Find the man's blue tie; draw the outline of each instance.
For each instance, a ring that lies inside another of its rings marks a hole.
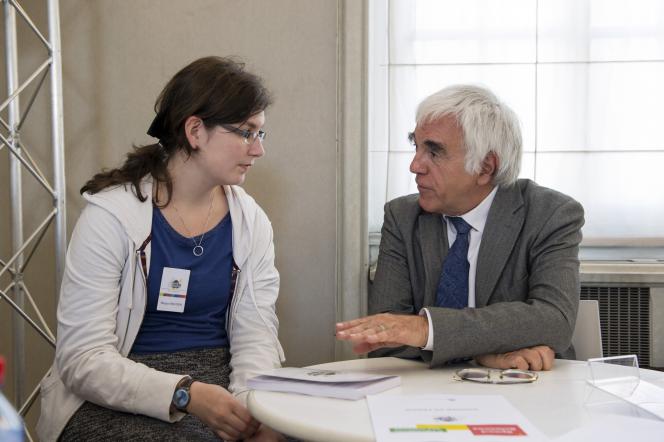
[[[468,286],[469,268],[468,255],[470,226],[461,217],[448,217],[447,220],[453,224],[457,232],[456,238],[445,259],[437,290],[436,306],[459,309],[464,308],[468,306]]]

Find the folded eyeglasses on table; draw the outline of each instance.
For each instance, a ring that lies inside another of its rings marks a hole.
[[[454,380],[496,384],[506,384],[529,383],[536,381],[538,377],[537,373],[525,370],[511,369],[500,370],[498,369],[476,368],[465,368],[456,371],[453,377]]]

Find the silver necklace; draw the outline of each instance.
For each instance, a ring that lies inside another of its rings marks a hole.
[[[207,217],[205,223],[203,227],[203,232],[200,236],[198,243],[195,238],[191,233],[191,232],[186,225],[177,208],[174,203],[173,206],[177,215],[186,231],[193,241],[194,245],[192,252],[196,257],[200,257],[204,253],[204,249],[202,245],[203,239],[206,232],[207,226],[210,218],[213,201],[214,189],[210,194],[210,202],[208,210]]]

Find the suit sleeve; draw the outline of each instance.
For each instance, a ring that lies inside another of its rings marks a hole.
[[[384,210],[384,221],[381,233],[381,240],[375,277],[369,291],[368,308],[368,314],[386,313],[407,314],[416,314],[409,272],[406,248],[403,238],[390,204],[386,203]],[[420,350],[415,348],[405,346],[396,348],[383,348],[370,353],[369,357],[378,357],[393,356],[407,358],[420,358]]]
[[[547,345],[559,353],[569,349],[577,313],[579,294],[579,269],[578,250],[581,239],[581,228],[584,222],[583,208],[576,201],[568,199],[553,210],[542,227],[532,239],[528,251],[528,277],[521,282],[522,286],[511,287],[512,293],[505,294],[514,301],[492,303],[481,308],[454,310],[434,307],[430,309],[434,328],[434,352],[423,352],[423,357],[434,366],[439,366],[452,359],[491,353],[501,353],[537,345]]]

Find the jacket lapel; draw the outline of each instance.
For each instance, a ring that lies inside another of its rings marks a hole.
[[[421,246],[425,280],[423,300],[423,306],[433,306],[435,303],[435,296],[440,275],[443,261],[447,255],[448,245],[446,230],[441,215],[423,212],[418,219],[418,241]]]
[[[500,187],[491,206],[483,234],[477,261],[475,291],[476,307],[486,306],[518,238],[524,221],[525,212],[522,208],[524,204],[519,187],[515,185]]]

